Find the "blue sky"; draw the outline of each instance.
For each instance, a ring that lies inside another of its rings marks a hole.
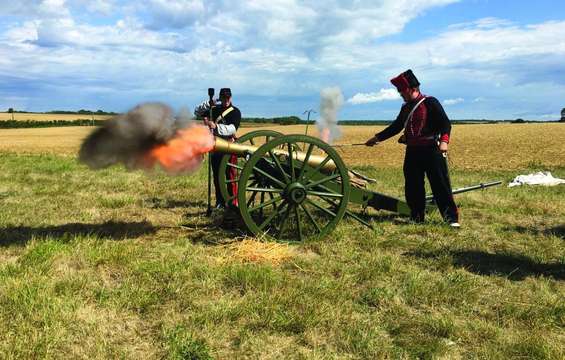
[[[136,1],[112,0],[2,0],[0,4],[0,110],[12,108],[31,111],[94,109],[125,111],[143,101],[163,101],[176,108],[193,107],[206,98],[207,87],[231,87],[235,103],[245,116],[266,116],[302,115],[304,109],[318,109],[322,88],[338,85],[346,101],[339,114],[339,119],[394,119],[402,102],[389,82],[390,78],[409,68],[419,77],[424,93],[438,97],[452,119],[558,119],[560,111],[565,105],[565,1],[423,0],[364,0],[342,1],[255,0],[238,2],[223,0],[158,0]]]

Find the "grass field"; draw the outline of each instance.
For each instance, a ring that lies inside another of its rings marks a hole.
[[[63,128],[0,130],[0,350],[1,358],[69,358],[278,359],[297,358],[320,359],[435,359],[561,359],[565,357],[565,187],[500,187],[464,194],[457,198],[462,212],[463,229],[451,232],[434,213],[425,225],[409,225],[404,218],[382,212],[370,212],[375,231],[346,220],[325,240],[294,245],[261,242],[246,235],[243,230],[223,229],[220,216],[206,218],[206,168],[191,176],[168,177],[160,173],[147,174],[115,168],[94,172],[77,163],[74,155],[90,128]],[[565,178],[565,124],[454,125],[450,155],[453,187],[465,186],[488,180],[510,181],[515,175],[548,169],[557,177]],[[348,165],[380,181],[371,188],[401,198],[403,189],[402,164],[403,147],[392,140],[374,148],[345,148],[340,151]],[[341,143],[364,141],[380,127],[344,127]],[[303,127],[277,127],[285,133],[303,132]]]

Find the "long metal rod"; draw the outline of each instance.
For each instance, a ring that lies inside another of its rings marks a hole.
[[[210,216],[212,212],[211,199],[211,187],[212,177],[211,179],[212,173],[212,164],[211,162],[212,158],[212,154],[208,152],[208,182],[207,207],[206,216]],[[209,112],[209,121],[212,121],[213,113],[212,104],[213,102],[214,88],[208,88],[209,102],[210,109]]]
[[[307,119],[306,124],[305,135],[308,135],[308,129],[310,121],[310,114],[313,113],[311,112],[316,113],[316,111],[315,111],[311,109],[304,111],[304,113],[302,114],[307,114]]]
[[[339,147],[356,146],[364,146],[367,144],[363,143],[351,143],[349,144],[335,144],[331,146],[335,147]]]
[[[482,189],[502,184],[502,181],[492,181],[494,182],[482,183],[481,183],[477,185],[461,188],[453,190],[452,193],[453,195],[471,191],[479,189]],[[426,200],[429,204],[429,202],[434,202],[434,198],[433,195],[426,196]]]

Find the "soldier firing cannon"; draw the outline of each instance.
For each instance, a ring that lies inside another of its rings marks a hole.
[[[246,227],[257,236],[266,236],[280,240],[303,240],[323,237],[329,234],[345,215],[366,225],[370,224],[348,208],[350,204],[390,211],[402,215],[410,215],[410,210],[406,202],[387,195],[366,189],[361,178],[348,169],[334,148],[320,139],[304,135],[284,135],[272,130],[260,130],[246,134],[234,143],[211,135],[207,127],[193,124],[173,116],[170,108],[161,104],[150,103],[138,106],[129,112],[108,121],[85,138],[79,153],[79,159],[93,169],[98,169],[121,163],[130,169],[152,170],[156,165],[173,175],[195,172],[208,152],[224,153],[219,168],[219,186],[226,203],[238,203],[237,208]],[[496,185],[501,182],[495,182],[453,191],[453,194]],[[236,169],[236,175],[228,179],[226,175],[228,169]],[[428,198],[428,208],[434,208],[433,199]],[[234,190],[233,182],[238,184],[237,193],[229,193]],[[237,161],[229,160],[237,154]]]
[[[339,155],[332,146],[319,139],[304,135],[283,135],[275,131],[267,130],[260,130],[247,134],[239,139],[237,143],[232,143],[216,138],[213,151],[226,154],[220,164],[220,174],[225,174],[228,167],[234,167],[239,173],[235,179],[228,180],[225,176],[220,176],[220,188],[227,202],[237,196],[238,210],[245,225],[252,233],[258,236],[264,235],[280,240],[301,240],[324,237],[329,234],[344,216],[350,217],[368,226],[372,226],[349,209],[348,205],[355,204],[380,210],[385,210],[404,215],[410,215],[410,210],[405,201],[352,184],[352,179],[357,177],[349,171]],[[498,181],[455,190],[455,194],[498,185],[501,181]],[[230,194],[228,189],[230,182],[238,182],[238,194]],[[238,164],[230,163],[229,159],[232,154],[238,155]],[[433,197],[428,197],[428,208],[434,207]]]

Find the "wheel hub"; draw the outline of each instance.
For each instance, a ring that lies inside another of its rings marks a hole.
[[[289,203],[294,204],[301,204],[305,200],[307,196],[307,192],[305,186],[300,183],[296,182],[288,185],[285,189],[283,194],[285,198]]]

